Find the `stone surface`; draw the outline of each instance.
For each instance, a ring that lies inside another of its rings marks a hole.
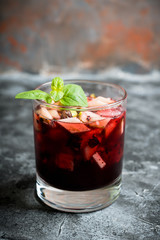
[[[159,23],[160,7],[160,0],[154,0],[150,1],[146,0],[132,0],[128,1],[118,0],[111,1],[101,0],[69,0],[65,1],[61,0],[48,0],[44,1],[32,0],[25,1],[17,0],[0,0],[0,71],[2,72],[11,69],[35,73],[44,72],[53,72],[57,69],[65,71],[72,71],[76,69],[104,69],[111,66],[124,65],[129,61],[133,63],[138,63],[146,69],[151,68],[160,68],[160,27]]]
[[[17,92],[33,89],[41,83],[47,80],[46,77],[21,74],[13,75],[0,75],[0,113],[1,117],[0,130],[0,223],[0,239],[3,240],[64,240],[111,240],[156,240],[160,239],[160,164],[159,160],[160,154],[160,116],[159,112],[160,92],[160,76],[157,72],[147,76],[137,76],[133,74],[124,72],[119,70],[118,75],[115,69],[114,72],[108,74],[90,75],[90,78],[99,79],[115,82],[123,86],[128,91],[128,104],[126,134],[125,155],[123,171],[123,182],[121,194],[119,198],[114,204],[107,208],[93,213],[77,214],[65,213],[56,211],[42,204],[35,195],[35,164],[33,138],[31,102],[26,100],[15,100],[14,97]],[[116,80],[110,76],[118,76]]]

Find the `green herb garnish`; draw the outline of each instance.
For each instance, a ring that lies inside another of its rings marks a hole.
[[[52,102],[52,98],[51,98],[50,94],[49,94],[46,92],[39,90],[30,90],[32,91],[21,92],[23,93],[19,93],[14,97],[18,99],[18,98],[23,99],[34,99],[43,100],[47,102],[47,103],[51,103]]]
[[[33,90],[25,92],[20,93],[15,96],[16,100],[17,98],[26,99],[32,99],[43,100],[47,103],[52,103],[52,99],[55,102],[61,101],[59,102],[64,106],[74,106],[87,107],[88,105],[86,96],[81,86],[74,84],[70,84],[64,85],[64,84],[63,80],[59,77],[55,77],[52,81],[51,86],[51,92],[49,93],[39,90]]]
[[[55,102],[59,101],[64,95],[63,89],[64,87],[64,83],[62,79],[58,77],[56,77],[52,80],[51,87],[52,91],[50,93]]]
[[[67,84],[69,85],[65,85],[63,89],[64,95],[62,99],[60,101],[62,105],[67,106],[88,106],[87,99],[83,90],[81,87],[81,86],[74,84]]]

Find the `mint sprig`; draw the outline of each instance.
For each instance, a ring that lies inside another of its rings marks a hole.
[[[61,105],[66,106],[72,106],[87,107],[88,105],[87,99],[83,90],[81,87],[81,86],[74,84],[70,84],[64,85],[64,84],[63,80],[59,77],[55,77],[52,81],[51,86],[51,92],[49,93],[39,90],[33,90],[25,92],[20,93],[15,96],[15,98],[28,99],[32,99],[43,100],[47,103],[51,104],[53,99],[55,101],[53,102],[57,102],[60,101]]]
[[[17,99],[32,99],[43,100],[47,102],[47,103],[51,103],[52,102],[52,98],[51,98],[50,94],[49,94],[46,92],[39,90],[32,90],[30,91],[22,92],[17,94],[15,97]]]

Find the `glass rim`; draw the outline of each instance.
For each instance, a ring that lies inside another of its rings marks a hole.
[[[64,79],[64,83],[75,83],[73,84],[84,83],[94,84],[108,86],[118,89],[119,89],[123,92],[123,96],[118,100],[114,100],[116,101],[112,103],[107,103],[103,105],[96,106],[90,107],[86,107],[68,106],[58,105],[51,103],[47,103],[41,100],[35,100],[37,99],[32,100],[46,107],[57,109],[66,110],[84,111],[94,111],[98,109],[98,110],[103,109],[115,107],[121,104],[125,101],[127,97],[127,93],[125,89],[122,87],[120,85],[108,82],[96,80],[78,79]],[[41,89],[43,87],[49,85],[51,86],[51,81],[44,83],[35,88],[35,90]]]

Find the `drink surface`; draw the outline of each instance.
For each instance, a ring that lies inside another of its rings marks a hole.
[[[122,167],[125,121],[126,112],[120,104],[118,107],[91,112],[87,111],[81,112],[76,112],[76,116],[69,111],[59,111],[43,107],[45,106],[37,106],[33,112],[34,124],[35,147],[37,172],[41,178],[52,186],[60,189],[77,191],[86,190],[90,190],[102,187],[110,184],[121,175]]]

